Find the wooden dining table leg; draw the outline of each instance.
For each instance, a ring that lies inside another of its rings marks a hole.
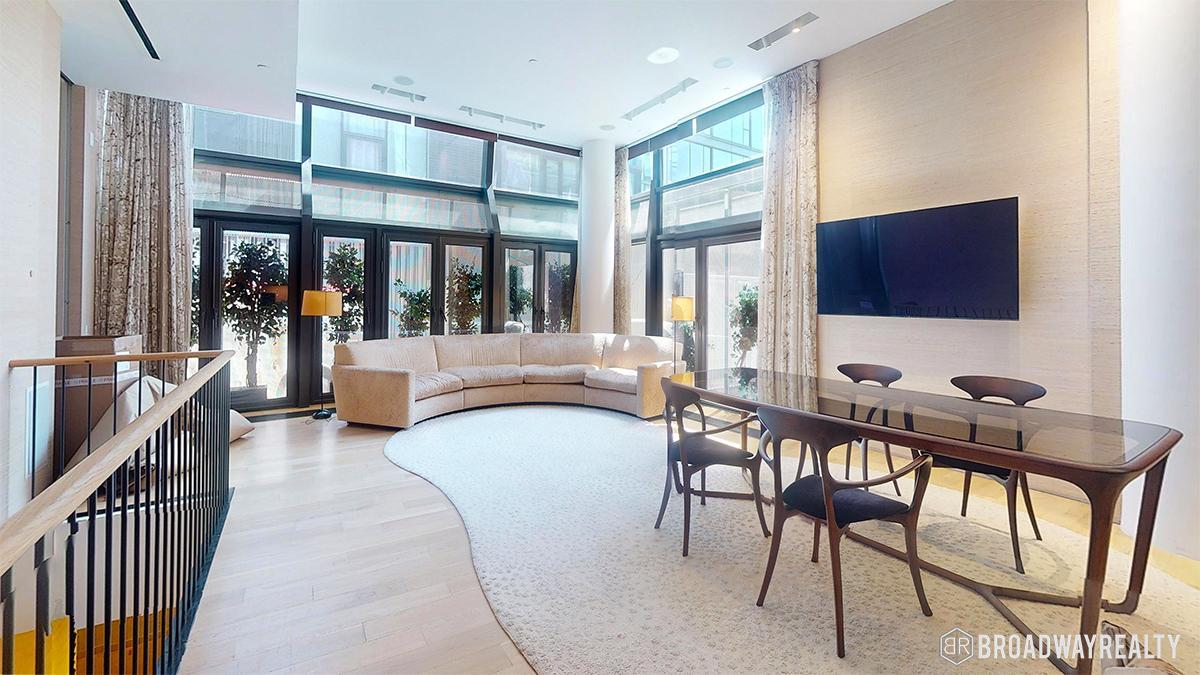
[[[1089,543],[1083,592],[1081,600],[1080,636],[1094,636],[1098,634],[1100,612],[1116,505],[1121,489],[1108,486],[1104,486],[1088,493],[1091,509]],[[1090,673],[1093,660],[1089,654],[1078,659],[1075,669],[1076,673]]]
[[[1142,489],[1142,497],[1132,558],[1132,565],[1128,585],[1124,599],[1118,603],[1105,602],[1103,606],[1105,610],[1117,613],[1132,613],[1137,609],[1145,578],[1152,537],[1155,524],[1167,458],[1165,457],[1146,473]]]

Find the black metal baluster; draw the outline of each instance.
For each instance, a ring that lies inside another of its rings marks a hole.
[[[170,603],[171,607],[170,621],[164,637],[167,641],[167,662],[166,670],[173,670],[175,647],[177,634],[176,625],[180,611],[177,589],[178,577],[177,573],[179,553],[178,540],[179,523],[178,502],[178,473],[185,469],[179,462],[179,435],[178,426],[168,439],[168,450],[173,470],[168,476],[165,498],[167,505],[167,545],[170,551],[167,572],[168,581],[167,592],[164,598],[164,604]]]
[[[142,447],[140,444],[134,454],[135,479],[133,515],[132,586],[132,600],[131,660],[129,672],[134,673],[138,672],[139,629],[140,571],[141,533],[142,483]],[[140,376],[139,378],[139,400],[140,398]],[[149,441],[145,443],[148,450]],[[140,416],[140,401],[139,403],[139,418]]]
[[[164,495],[164,479],[167,469],[167,462],[164,451],[165,440],[169,422],[164,422],[160,429],[156,451],[157,464],[155,476],[155,507],[153,548],[153,610],[154,616],[151,640],[154,650],[154,670],[161,670],[158,663],[161,656],[163,606],[160,599],[163,582],[163,565]]]
[[[33,559],[36,574],[35,591],[35,673],[46,673],[45,646],[45,639],[50,631],[50,585],[49,562],[52,552],[48,546],[46,536],[42,536],[35,544]]]
[[[128,567],[127,557],[128,545],[128,532],[129,460],[126,459],[116,473],[120,500],[119,556],[118,601],[118,657],[117,661],[119,674],[127,672],[125,655],[127,634],[126,618],[127,612],[127,589]],[[113,392],[114,430],[116,427],[116,406],[118,386],[118,363],[114,362],[113,374],[114,380]]]
[[[2,605],[2,614],[0,614],[0,655],[0,672],[7,673],[15,673],[14,662],[14,598],[11,568],[0,574],[0,605]]]
[[[86,611],[87,615],[86,634],[85,672],[94,673],[95,632],[94,628],[95,612],[95,583],[96,573],[95,569],[96,521],[97,491],[93,490],[89,496],[88,501],[87,569],[86,574],[86,590],[87,594]],[[92,391],[93,383],[93,363],[89,361],[87,373],[87,411],[86,456],[90,456],[92,452],[91,436],[93,399]]]
[[[65,613],[68,619],[68,636],[69,672],[74,673],[76,669],[76,647],[75,585],[74,574],[75,557],[74,536],[78,530],[76,508],[68,518],[68,530],[66,538],[65,573]],[[66,458],[65,433],[66,409],[66,366],[57,366],[56,382],[58,401],[58,428],[55,434],[55,458],[52,478],[57,481],[64,474]]]

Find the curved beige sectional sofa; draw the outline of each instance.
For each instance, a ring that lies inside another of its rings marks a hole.
[[[644,418],[660,415],[664,407],[660,379],[673,373],[672,344],[668,338],[603,334],[538,334],[526,333],[415,337],[355,342],[336,346],[332,371],[338,418],[346,422],[406,428],[422,420],[445,413],[477,407],[503,404],[540,402],[582,404],[621,411]]]

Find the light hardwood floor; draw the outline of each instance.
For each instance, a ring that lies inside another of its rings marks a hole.
[[[236,492],[183,661],[185,672],[264,672],[283,669],[300,672],[532,672],[496,621],[474,575],[466,533],[456,510],[435,486],[392,465],[381,452],[392,431],[349,426],[339,421],[311,422],[307,417],[260,422],[254,434],[231,448],[231,477]],[[1087,506],[1041,492],[1033,494],[1038,517],[1086,533]],[[1150,562],[1195,587],[1200,587],[1200,563],[1155,550]],[[971,498],[1003,502],[1004,492],[995,481],[975,479]],[[961,487],[961,473],[936,470],[933,481],[948,487]],[[1130,551],[1131,540],[1117,529],[1113,547]],[[871,453],[871,472],[886,472],[879,453]]]

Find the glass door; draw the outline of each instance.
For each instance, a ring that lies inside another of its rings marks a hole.
[[[375,320],[369,298],[373,297],[372,278],[366,271],[375,267],[369,259],[371,250],[368,244],[371,235],[370,231],[332,226],[318,226],[320,260],[319,275],[319,288],[328,291],[342,292],[342,314],[338,317],[320,317],[317,360],[314,364],[321,376],[314,379],[317,390],[313,393],[318,400],[326,398],[332,393],[332,368],[335,345],[364,340],[370,333],[370,327]]]
[[[694,303],[697,295],[697,279],[696,270],[697,248],[693,245],[688,247],[664,248],[661,255],[662,291],[662,335],[669,337],[675,342],[676,358],[685,362],[688,371],[695,371],[697,367],[697,328],[702,326],[699,303]],[[687,296],[693,298],[694,316],[691,321],[674,321],[672,314],[672,298],[676,296]]]
[[[216,297],[220,320],[216,343],[221,348],[234,350],[236,354],[231,363],[231,404],[240,409],[254,409],[290,404],[295,398],[294,350],[298,309],[297,279],[291,262],[295,257],[295,238],[288,227],[234,223],[217,223],[220,277]]]
[[[434,244],[432,240],[421,240],[393,235],[389,235],[385,243],[387,264],[385,281],[387,313],[387,337],[391,338],[427,335],[440,331],[440,313],[434,313]]]
[[[761,271],[761,245],[758,239],[706,244],[704,248],[705,263],[704,268],[704,332],[706,347],[704,369],[716,369],[757,366],[758,317],[758,300]]]
[[[441,276],[443,295],[443,333],[450,335],[477,334],[485,331],[486,303],[488,284],[483,270],[487,252],[485,244],[453,240],[444,240],[438,243],[442,253],[443,272]]]
[[[537,249],[535,245],[528,248],[506,247],[504,253],[504,293],[505,311],[503,332],[511,333],[534,332],[534,324],[536,292]]]
[[[541,331],[549,333],[565,333],[570,331],[574,297],[575,270],[574,253],[571,249],[556,249],[543,244],[541,252],[542,256],[541,268],[543,283],[541,297]]]

